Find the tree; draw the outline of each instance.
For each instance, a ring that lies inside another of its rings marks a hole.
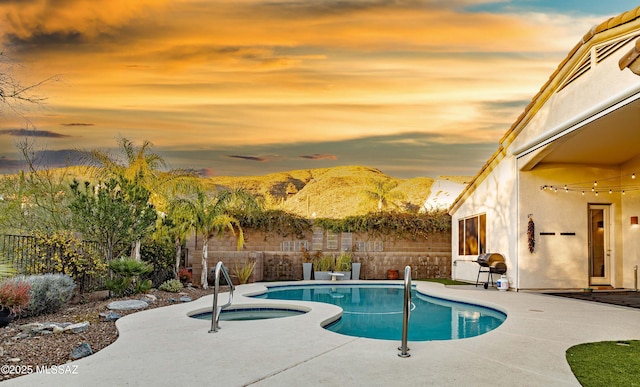
[[[391,180],[372,180],[371,185],[372,189],[364,192],[365,199],[370,202],[377,202],[377,208],[379,213],[384,209],[391,206],[396,207],[395,201],[404,199],[406,197],[402,192],[394,190],[398,184]]]
[[[179,193],[191,193],[197,189],[197,179],[193,172],[182,169],[167,170],[167,166],[162,156],[152,151],[153,144],[146,140],[140,146],[136,146],[133,142],[125,138],[118,138],[120,155],[113,155],[107,152],[96,149],[90,151],[90,163],[97,163],[101,168],[95,169],[98,177],[104,179],[112,177],[122,177],[141,185],[150,192],[150,201],[158,211],[166,211],[171,198]]]
[[[4,195],[0,201],[0,228],[14,232],[42,232],[46,234],[51,234],[66,229],[70,216],[68,204],[70,176],[67,169],[53,170],[40,164],[33,149],[33,143],[27,140],[18,142],[17,146],[24,158],[27,168],[16,175],[8,175],[3,177],[1,191]]]
[[[23,103],[32,104],[38,104],[43,102],[46,98],[39,96],[34,93],[38,87],[58,77],[51,77],[34,84],[24,85],[14,77],[14,65],[10,59],[4,52],[0,52],[0,105],[9,107],[15,113],[19,113],[19,105]]]
[[[174,200],[170,203],[167,215],[162,221],[161,227],[159,228],[160,232],[166,235],[175,244],[175,263],[174,270],[175,278],[179,280],[178,275],[180,268],[180,261],[182,253],[182,246],[186,239],[188,234],[194,227],[194,220],[190,215],[189,207],[182,204],[180,200]]]
[[[93,186],[88,182],[84,182],[84,189],[81,189],[80,184],[75,179],[71,186],[73,199],[69,206],[72,213],[72,217],[75,228],[83,233],[85,238],[91,239],[99,242],[106,248],[106,261],[110,262],[114,257],[119,256],[130,246],[133,241],[139,240],[146,234],[152,232],[157,215],[153,206],[148,202],[150,194],[146,189],[122,177],[117,179],[112,178],[103,183]]]
[[[254,196],[242,189],[220,191],[210,198],[202,189],[197,192],[195,198],[191,200],[182,200],[178,205],[182,206],[190,214],[196,234],[201,234],[203,238],[202,265],[201,281],[203,288],[207,289],[208,270],[207,266],[208,254],[208,241],[213,236],[221,237],[227,230],[237,237],[237,249],[240,250],[244,244],[243,231],[239,221],[233,214],[245,214],[260,210],[260,205]]]
[[[101,167],[95,170],[98,177],[103,179],[112,178],[123,178],[140,185],[150,192],[149,200],[159,212],[167,211],[168,203],[173,196],[179,193],[190,192],[194,190],[197,183],[193,173],[185,170],[177,170],[163,171],[167,166],[161,155],[152,151],[153,144],[146,140],[140,146],[136,146],[133,142],[125,138],[118,139],[120,155],[113,155],[101,150],[95,149],[90,152],[89,163],[96,163]],[[140,241],[136,239],[132,254],[138,261],[140,257]]]

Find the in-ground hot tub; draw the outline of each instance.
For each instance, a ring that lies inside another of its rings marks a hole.
[[[296,316],[307,313],[308,312],[305,310],[286,308],[264,307],[252,306],[232,306],[221,311],[220,318],[221,321],[241,321],[258,320],[280,318]],[[212,312],[205,312],[192,315],[189,317],[205,320],[211,320],[212,316]]]

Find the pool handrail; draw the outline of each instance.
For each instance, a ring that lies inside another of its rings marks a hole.
[[[402,337],[402,341],[401,345],[398,349],[401,351],[397,356],[405,358],[410,356],[409,352],[408,354],[409,349],[407,345],[408,331],[408,326],[410,314],[411,306],[411,268],[407,265],[404,272],[404,299],[403,314]]]
[[[215,271],[215,275],[214,290],[213,299],[212,314],[211,329],[208,331],[209,333],[216,332],[220,329],[219,322],[221,311],[232,304],[234,286],[232,282],[228,272],[221,260],[216,264]],[[218,300],[220,277],[221,273],[223,275],[228,284],[230,288],[228,302],[224,305],[218,307]]]

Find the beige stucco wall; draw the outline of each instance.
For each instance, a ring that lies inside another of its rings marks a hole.
[[[617,67],[619,58],[631,48],[635,39],[597,65],[593,61],[591,69],[561,91],[543,94],[547,99],[545,103],[532,109],[532,116],[524,120],[516,138],[506,138],[504,153],[495,159],[499,161],[486,168],[463,199],[452,210],[452,275],[454,279],[475,281],[478,273],[478,265],[472,261],[477,257],[458,255],[458,219],[486,212],[487,218],[487,252],[498,252],[505,255],[508,268],[507,275],[512,286],[518,289],[581,288],[589,286],[588,237],[588,204],[610,204],[611,230],[611,280],[614,287],[634,288],[634,265],[640,265],[640,226],[630,227],[630,216],[640,216],[640,191],[627,192],[626,195],[602,193],[597,197],[588,194],[540,191],[542,185],[560,185],[590,180],[595,176],[622,176],[636,169],[640,184],[640,156],[624,165],[598,166],[596,160],[590,165],[543,165],[534,163],[536,157],[543,156],[544,148],[528,153],[527,149],[551,135],[569,127],[599,108],[627,94],[632,89],[637,92],[640,78],[629,71],[622,71]],[[528,214],[532,214],[536,227],[536,248],[533,254],[528,251],[527,236]],[[553,88],[562,83],[561,77],[549,84]],[[539,232],[556,232],[554,236],[540,236]],[[561,233],[575,233],[575,235],[561,235]],[[576,56],[583,57],[583,51]],[[570,68],[564,74],[572,73]]]
[[[464,281],[476,282],[479,266],[474,261],[478,256],[458,255],[458,219],[486,213],[486,252],[504,254],[507,266],[507,276],[512,286],[517,286],[517,254],[516,245],[518,229],[515,223],[517,210],[515,204],[517,200],[516,182],[514,172],[514,157],[507,157],[497,166],[465,202],[457,209],[452,218],[452,278]],[[488,274],[482,274],[480,278],[481,282],[486,281]],[[494,280],[499,277],[494,274]]]
[[[599,168],[559,165],[547,165],[528,172],[521,172],[519,180],[520,191],[518,200],[520,207],[519,226],[520,230],[519,259],[520,287],[528,289],[553,288],[584,288],[589,286],[589,247],[588,204],[597,204],[610,205],[611,233],[611,266],[613,286],[620,287],[622,283],[619,273],[622,256],[619,243],[620,224],[621,194],[603,192],[597,196],[589,191],[583,195],[578,192],[565,192],[561,189],[556,192],[552,190],[541,190],[540,186],[547,185],[562,186],[567,183],[589,181],[595,176],[618,176],[620,171],[617,167],[607,168]],[[536,231],[536,243],[534,253],[529,253],[527,239],[528,214],[533,214]],[[555,235],[539,235],[542,233],[555,233]],[[562,235],[562,233],[573,233],[576,235]]]
[[[640,217],[640,155],[627,163],[622,167],[621,171],[624,176],[628,176],[632,173],[637,174],[635,185],[638,185],[638,190],[627,192],[622,200],[621,223],[621,235],[623,240],[621,265],[622,277],[622,287],[631,289],[636,286],[634,267],[640,267],[640,225],[631,225],[630,217],[635,216]]]

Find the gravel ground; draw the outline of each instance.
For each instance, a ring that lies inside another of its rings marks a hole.
[[[143,295],[137,295],[132,297],[107,299],[101,298],[72,303],[56,313],[26,318],[17,319],[7,326],[0,329],[0,381],[20,376],[24,370],[62,365],[70,361],[70,355],[72,350],[83,343],[88,343],[94,354],[114,342],[119,336],[114,322],[101,321],[99,314],[109,312],[106,306],[113,301],[131,299],[140,299]],[[78,334],[64,333],[31,336],[23,338],[18,337],[21,333],[18,327],[24,324],[37,322],[42,323],[51,322],[62,323],[66,322],[77,323],[89,320],[90,326],[86,331]],[[182,295],[187,295],[194,300],[212,293],[212,289],[207,290],[192,288],[185,288],[182,294],[154,290],[149,293],[156,296],[157,300],[151,303],[145,310],[175,304],[168,299],[178,299]],[[122,316],[137,312],[135,311],[114,311]]]

